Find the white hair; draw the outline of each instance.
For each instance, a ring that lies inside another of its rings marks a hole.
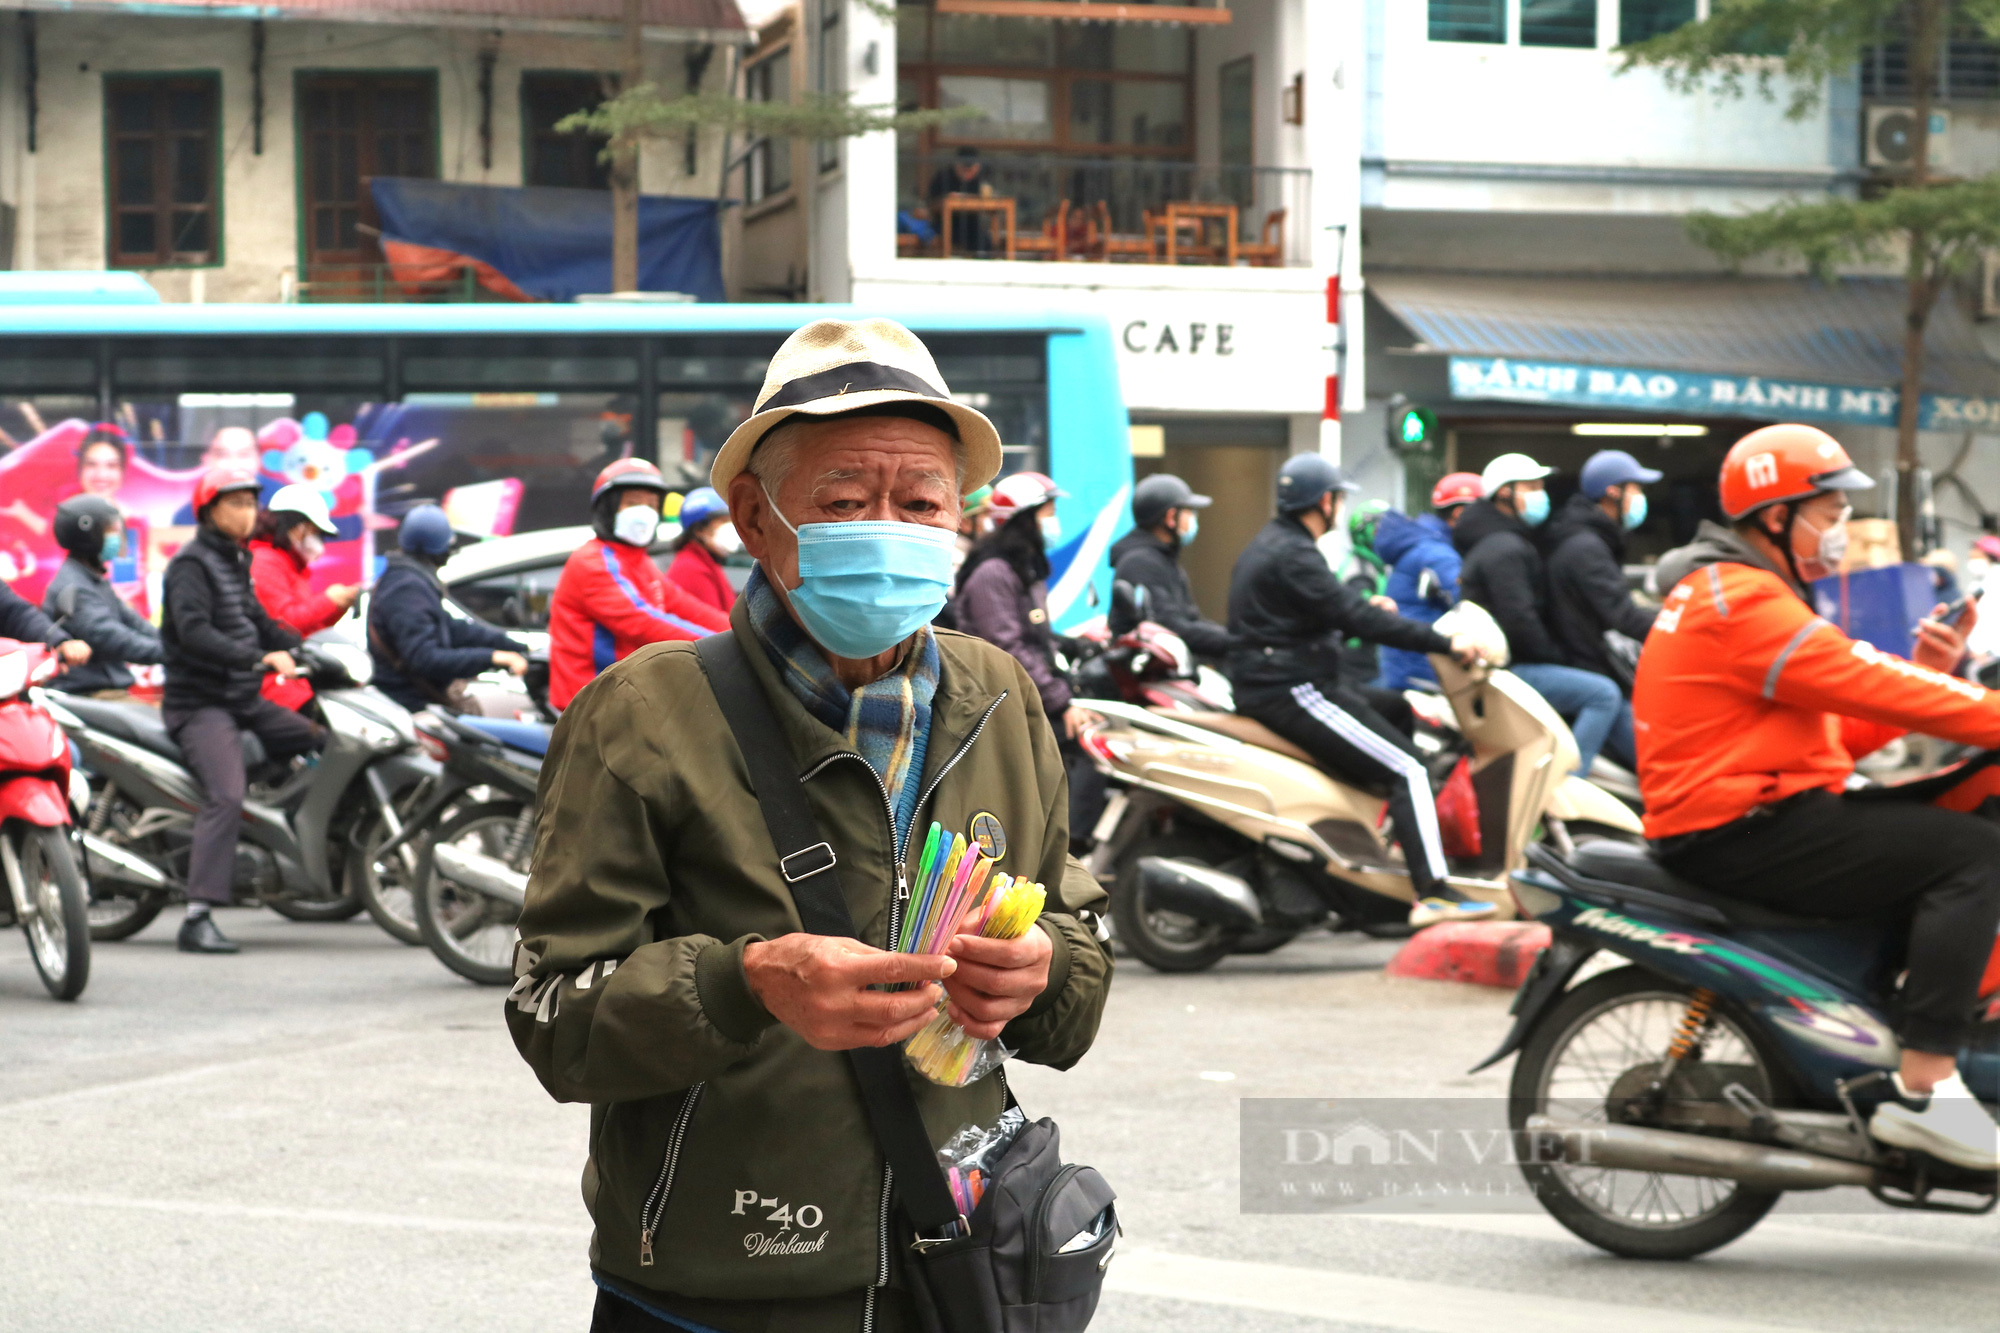
[[[824,423],[828,418],[804,414],[796,414],[768,432],[754,447],[743,468],[773,493],[781,489],[797,463],[801,447],[808,437],[807,427]],[[954,468],[954,495],[962,494],[967,461],[966,446],[954,435],[951,439]]]

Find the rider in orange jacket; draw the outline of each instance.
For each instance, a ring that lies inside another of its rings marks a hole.
[[[1662,864],[1692,881],[1779,910],[1831,919],[1895,914],[1908,921],[1907,967],[1898,1032],[1902,1048],[1898,1094],[1875,1111],[1870,1132],[1882,1142],[1925,1151],[1977,1171],[2000,1168],[2000,1133],[1955,1071],[2000,922],[2000,825],[1968,814],[2000,789],[1999,769],[1982,766],[1937,805],[1843,794],[1855,759],[1910,729],[1988,749],[2000,747],[2000,695],[1951,675],[1966,654],[1961,632],[1935,619],[1922,621],[1911,661],[1853,640],[1813,612],[1806,585],[1837,570],[1845,545],[1846,491],[1872,486],[1834,439],[1811,426],[1782,425],[1751,432],[1732,448],[1723,465],[1720,498],[1733,527],[1705,523],[1695,542],[1661,561],[1660,582],[1676,579],[1639,658],[1633,698],[1646,831]]]
[[[592,492],[592,521],[598,537],[568,557],[552,599],[549,618],[550,704],[561,710],[600,671],[644,645],[660,641],[697,639],[728,628],[728,617],[668,581],[649,554],[667,485],[656,467],[641,458],[615,460],[598,474]]]

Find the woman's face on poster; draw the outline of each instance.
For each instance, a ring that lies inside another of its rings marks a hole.
[[[83,492],[109,499],[114,496],[123,484],[125,470],[124,455],[121,446],[109,441],[95,441],[85,446],[79,458],[78,481]]]

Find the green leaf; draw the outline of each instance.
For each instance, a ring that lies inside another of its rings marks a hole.
[[[897,113],[892,106],[855,104],[848,95],[809,93],[796,102],[752,102],[720,92],[696,93],[668,99],[651,83],[625,90],[595,108],[566,116],[555,125],[557,132],[592,134],[609,138],[614,145],[643,138],[676,135],[690,128],[720,128],[754,137],[793,137],[816,140],[836,139],[877,132],[922,130],[980,114],[975,107]]]

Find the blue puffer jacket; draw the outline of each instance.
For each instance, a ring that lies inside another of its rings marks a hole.
[[[1380,517],[1374,537],[1375,550],[1392,568],[1383,591],[1396,602],[1400,615],[1431,624],[1458,598],[1461,557],[1452,544],[1450,528],[1434,514],[1424,514],[1413,518],[1392,509]],[[1377,688],[1400,690],[1417,680],[1435,680],[1435,673],[1424,654],[1384,646],[1381,650]],[[1430,572],[1435,590],[1427,600],[1420,591],[1426,571]]]

